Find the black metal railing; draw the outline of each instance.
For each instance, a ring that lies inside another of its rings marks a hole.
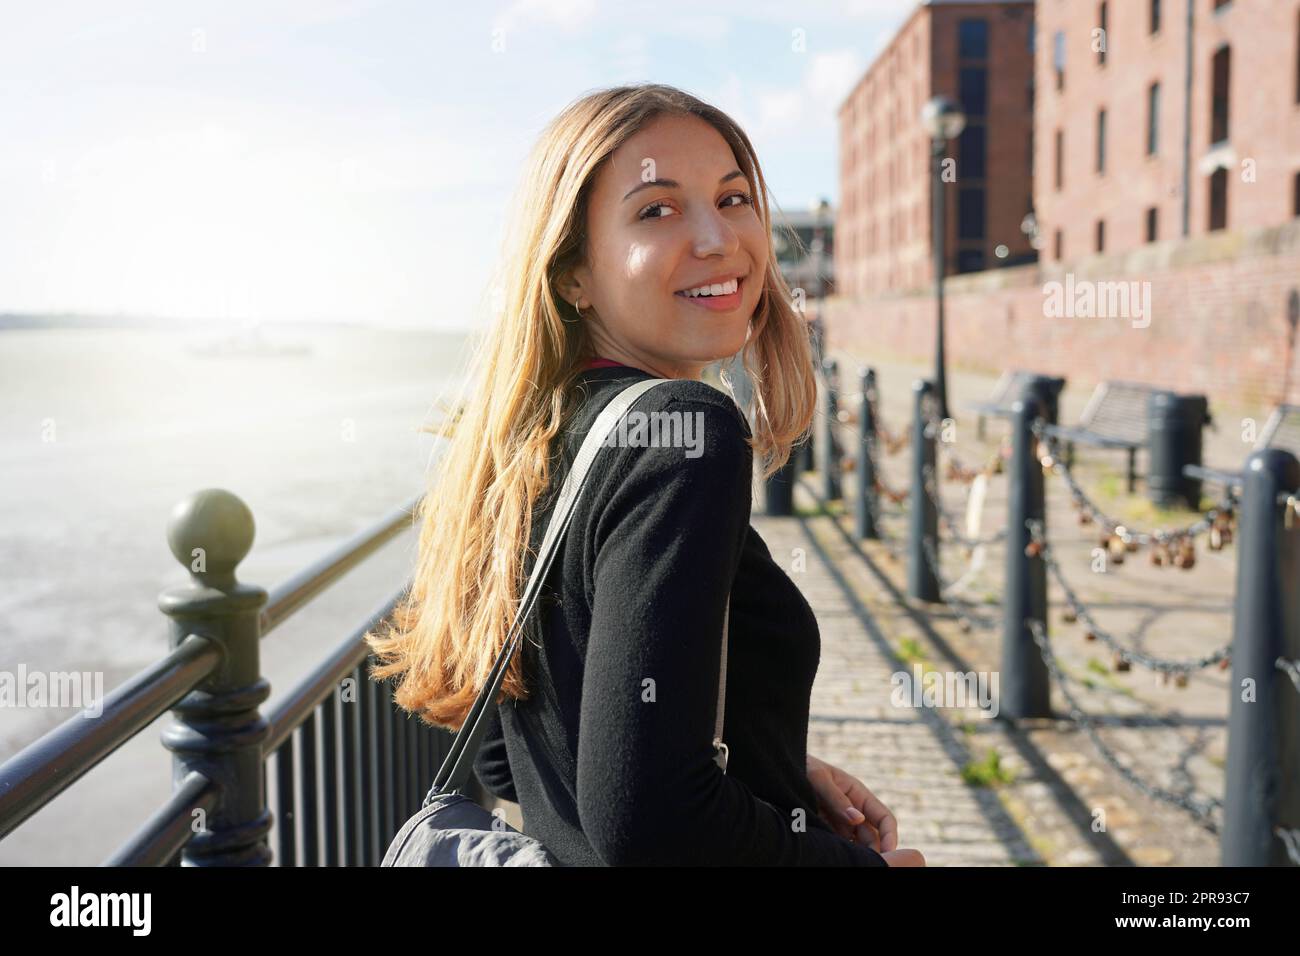
[[[173,714],[161,740],[173,753],[173,793],[104,864],[111,866],[205,865],[375,866],[406,817],[412,815],[451,744],[452,735],[408,715],[392,701],[392,684],[368,678],[372,657],[363,635],[380,627],[407,593],[410,581],[390,595],[296,684],[262,706],[272,693],[260,665],[260,640],[410,525],[420,495],[270,591],[238,581],[234,571],[252,547],[254,525],[250,510],[230,492],[208,488],[178,505],[168,529],[168,543],[191,580],[162,594],[158,603],[170,620],[172,651],[107,695],[95,720],[75,715],[0,765],[0,840],[6,836],[160,716]]]

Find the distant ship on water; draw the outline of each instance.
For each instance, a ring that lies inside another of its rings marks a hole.
[[[189,346],[188,351],[193,355],[212,358],[259,357],[281,358],[286,357],[300,357],[312,354],[312,345],[301,342],[279,342],[271,340],[258,323],[249,323],[237,332],[227,334]]]

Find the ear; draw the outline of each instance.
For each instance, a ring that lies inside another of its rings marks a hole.
[[[582,287],[570,271],[555,279],[555,290],[566,303],[572,304],[586,298],[582,291]]]
[[[591,298],[584,284],[585,274],[585,268],[581,266],[576,266],[559,275],[553,284],[557,292],[571,306],[578,302],[582,302],[584,308],[590,307]]]

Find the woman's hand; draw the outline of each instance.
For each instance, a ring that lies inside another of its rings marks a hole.
[[[807,754],[807,775],[817,795],[820,813],[834,831],[847,839],[870,847],[882,855],[891,866],[924,866],[924,858],[917,850],[899,849],[897,820],[885,805],[859,780],[841,769]]]

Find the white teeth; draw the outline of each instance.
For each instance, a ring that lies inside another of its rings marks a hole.
[[[727,282],[702,286],[687,290],[683,294],[688,297],[711,296],[728,295],[738,290],[738,280],[734,279]]]

